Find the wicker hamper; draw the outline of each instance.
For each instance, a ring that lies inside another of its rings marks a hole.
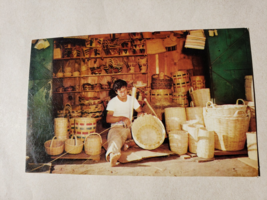
[[[67,140],[69,136],[68,127],[68,119],[66,118],[55,118],[54,121],[54,133],[57,138],[57,139],[62,140],[64,140],[65,142],[66,138]]]

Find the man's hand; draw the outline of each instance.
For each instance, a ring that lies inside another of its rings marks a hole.
[[[123,121],[123,123],[127,126],[125,127],[130,127],[131,123],[129,118],[125,117],[121,117],[121,121]]]

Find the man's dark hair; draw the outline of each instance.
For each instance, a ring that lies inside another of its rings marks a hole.
[[[117,91],[118,90],[122,88],[122,87],[126,87],[127,89],[127,82],[123,80],[119,79],[115,81],[113,85],[113,89],[116,93]]]

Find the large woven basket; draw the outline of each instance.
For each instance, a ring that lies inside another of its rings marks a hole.
[[[203,76],[192,76],[190,77],[191,81],[191,86],[192,86],[194,90],[205,88],[205,77]]]
[[[183,107],[188,107],[189,105],[188,99],[187,97],[187,93],[180,93],[177,92],[173,93],[172,101],[178,105],[176,106]]]
[[[88,118],[85,117],[81,118],[76,118],[75,121],[75,134],[80,137],[87,137],[89,134],[94,133],[95,133],[96,129],[96,125],[97,121],[95,118]]]
[[[66,140],[65,143],[65,151],[70,154],[78,154],[82,152],[83,146],[83,142],[79,139],[76,138],[78,137],[74,135],[73,134],[71,138]]]
[[[55,136],[51,139],[53,140],[49,140],[44,143],[45,150],[47,154],[52,155],[58,155],[62,153],[63,153],[64,149],[64,141],[56,139],[56,136]]]
[[[197,151],[197,155],[198,157],[207,158],[213,158],[214,156],[214,150],[215,146],[214,137],[214,131],[208,131],[206,128],[202,127],[200,127],[198,133]]]
[[[189,103],[191,104],[191,107],[187,107],[186,109],[186,113],[187,121],[194,120],[198,120],[198,123],[203,124],[204,126],[203,110],[203,108],[201,107],[194,107],[194,103],[193,102]]]
[[[172,85],[172,81],[171,77],[170,77],[166,75],[164,75],[164,78],[162,78],[157,74],[155,74],[153,75],[152,76],[151,89],[171,89]]]
[[[256,132],[248,132],[246,133],[247,139],[247,143],[248,155],[250,159],[254,160],[258,160],[257,145],[257,137]]]
[[[206,88],[195,90],[191,87],[189,91],[189,93],[193,101],[195,106],[198,107],[205,107],[207,102],[211,100],[210,97],[210,89],[208,88]]]
[[[158,148],[164,141],[166,134],[164,126],[160,120],[156,117],[151,115],[146,114],[148,115],[141,116],[136,119],[133,123],[131,128],[132,130],[132,136],[136,144],[140,147],[144,149],[150,150]]]
[[[170,89],[158,89],[154,90],[151,90],[151,94],[150,96],[152,105],[153,104],[157,104],[161,105],[168,104],[172,103],[172,90]]]
[[[203,125],[199,124],[190,124],[192,125],[188,125],[187,128],[189,134],[188,135],[189,137],[188,138],[189,152],[193,153],[197,153],[197,148],[198,136],[199,128],[204,127]]]
[[[220,150],[227,151],[235,151],[242,150],[244,147],[246,140],[246,132],[248,131],[249,125],[250,116],[242,111],[236,111],[235,115],[231,116],[215,116],[214,119],[214,126],[211,128],[207,126],[207,130],[213,131],[211,130],[212,128],[215,133],[215,148]]]
[[[177,71],[172,74],[173,86],[173,88],[175,92],[187,92],[189,90],[190,86],[189,73],[186,71]]]
[[[60,140],[64,140],[65,142],[66,138],[67,140],[69,136],[68,127],[68,119],[66,118],[55,118],[54,121],[54,133],[56,137]]]
[[[85,138],[84,142],[84,146],[85,152],[86,154],[94,156],[95,155],[100,155],[101,153],[102,143],[102,139],[100,135],[101,134],[95,133],[91,133],[93,134],[90,134]]]
[[[165,122],[167,133],[173,130],[181,130],[181,124],[186,121],[186,117],[185,108],[179,107],[171,107],[169,108],[165,108]]]
[[[171,151],[174,152],[179,155],[186,154],[188,149],[188,133],[187,131],[179,130],[174,130],[170,132],[169,133],[168,135],[169,139],[169,143]]]

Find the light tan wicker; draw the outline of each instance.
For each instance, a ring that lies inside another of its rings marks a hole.
[[[185,108],[181,107],[171,107],[169,108],[165,108],[165,121],[167,133],[173,130],[181,130],[181,124],[186,121],[186,117]]]
[[[64,141],[56,139],[56,136],[55,136],[51,139],[53,140],[49,140],[44,143],[45,150],[47,154],[52,155],[58,155],[62,153],[63,153],[64,149]]]
[[[66,118],[55,118],[54,121],[54,133],[57,138],[61,140],[65,140],[69,137],[68,126],[68,119]]]
[[[254,160],[258,160],[257,145],[257,137],[256,132],[248,132],[246,133],[247,139],[247,143],[248,155],[250,159]]]
[[[174,94],[173,92],[172,101],[178,105],[176,106],[183,107],[188,107],[189,105],[188,99],[187,97],[187,93],[181,93],[183,92],[179,93],[181,92],[175,92]]]
[[[205,107],[207,102],[211,100],[210,97],[210,89],[208,88],[206,88],[195,90],[191,87],[189,90],[189,93],[193,101],[195,106],[198,107]]]
[[[179,130],[174,130],[170,132],[169,133],[168,135],[169,139],[169,143],[171,151],[172,151],[179,155],[186,154],[188,150],[188,133],[187,131]]]
[[[186,115],[187,121],[194,120],[198,120],[198,123],[203,124],[204,126],[203,110],[203,108],[201,107],[194,107],[194,103],[193,102],[189,104],[191,104],[191,107],[187,107],[186,110]]]
[[[97,121],[95,118],[88,118],[85,117],[81,118],[76,118],[75,121],[75,132],[76,132],[75,134],[80,137],[85,137],[89,135],[91,133],[95,133],[96,129],[96,125]]]
[[[198,133],[197,151],[197,155],[198,157],[207,158],[213,158],[214,156],[214,150],[215,146],[214,137],[214,131],[208,131],[206,128],[202,127],[200,127]]]
[[[253,101],[253,95],[254,97],[253,90],[253,76],[251,75],[247,75],[249,76],[245,76],[245,92],[246,100],[251,101]]]
[[[65,151],[70,154],[78,154],[82,152],[83,146],[83,142],[79,139],[77,139],[77,136],[72,135],[72,137],[71,138],[66,140],[65,143]]]
[[[203,125],[199,124],[190,124],[192,125],[188,125],[187,128],[189,134],[187,135],[189,136],[188,139],[189,152],[193,153],[197,153],[197,148],[198,136],[198,132],[200,127],[204,127]]]
[[[175,92],[187,92],[189,90],[190,86],[189,73],[186,71],[177,71],[172,74],[173,84],[173,88]]]
[[[135,119],[133,123],[131,128],[132,130],[132,136],[136,144],[140,147],[144,149],[150,150],[158,148],[164,141],[166,134],[164,126],[160,120],[156,117],[151,115],[146,114],[146,115],[138,117],[139,118]]]
[[[194,90],[205,88],[205,77],[203,76],[192,76],[190,77],[191,81],[191,86],[192,86]]]
[[[91,134],[90,134],[86,137],[84,141],[84,145],[85,153],[89,155],[100,155],[101,153],[102,144],[102,140],[101,136],[97,133],[93,133]]]

